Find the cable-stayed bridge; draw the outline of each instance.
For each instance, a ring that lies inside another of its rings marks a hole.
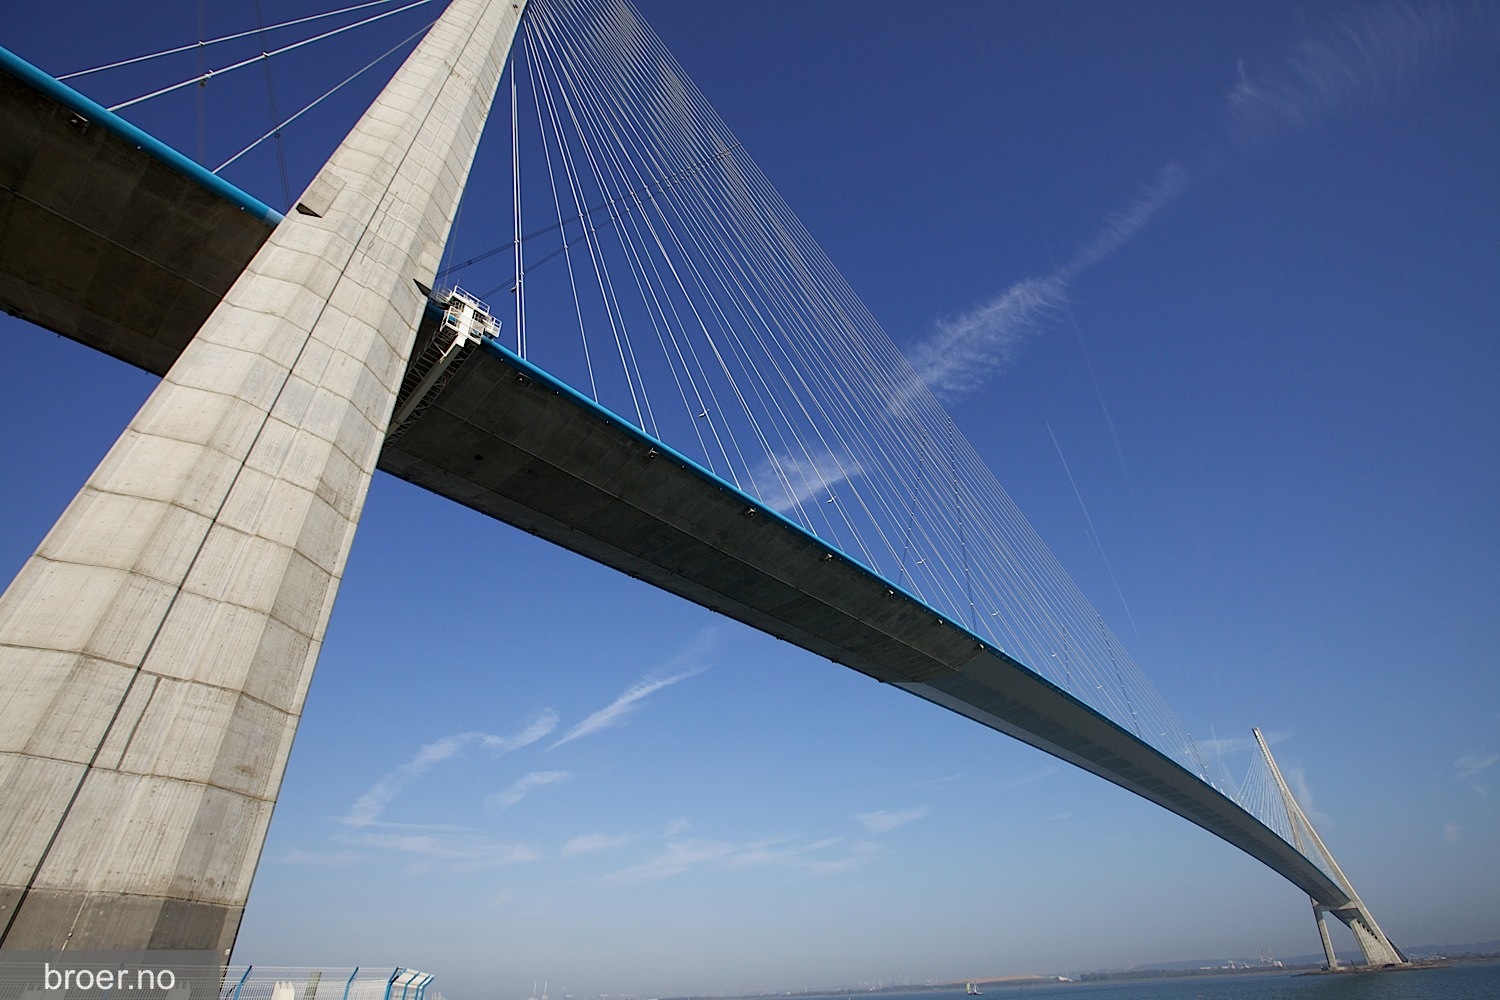
[[[37,804],[1,874],[7,947],[43,946],[81,928],[83,940],[175,947],[231,943],[256,855],[367,479],[374,465],[1024,740],[1171,809],[1263,861],[1349,924],[1374,964],[1402,960],[1297,812],[1268,755],[1243,786],[1207,761],[932,397],[729,133],[628,6],[536,1],[521,15],[459,2],[285,219],[186,165],[13,62],[5,85],[16,143],[9,228],[30,251],[7,256],[6,307],[165,376],[164,383],[18,580],[0,611],[0,640],[17,666],[10,786]],[[438,266],[474,143],[517,27],[500,103],[511,106],[513,217],[495,228],[511,277],[476,297],[445,291],[469,263]],[[158,829],[197,870],[114,860],[83,831],[113,812]],[[55,709],[82,685],[105,693],[59,727]],[[194,860],[194,836],[228,830],[211,858]],[[481,302],[514,304],[497,321]]]

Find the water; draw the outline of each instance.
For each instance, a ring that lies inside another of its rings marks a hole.
[[[1333,976],[1245,975],[1176,978],[1168,980],[1103,983],[1039,984],[1020,986],[987,985],[982,988],[986,997],[1008,1000],[1031,997],[1048,1000],[1205,1000],[1500,1000],[1500,965],[1487,963],[1376,974],[1353,974]],[[886,993],[872,995],[879,1000],[960,1000],[962,990],[950,992]]]

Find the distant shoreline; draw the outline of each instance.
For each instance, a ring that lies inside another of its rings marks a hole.
[[[878,987],[821,988],[809,990],[711,996],[696,994],[659,998],[665,1000],[812,1000],[868,996],[952,993],[963,990],[966,983],[972,982],[978,987],[1004,988],[1013,986],[1048,985],[1060,988],[1082,983],[1127,982],[1251,975],[1330,975],[1320,965],[1299,964],[1280,967],[1249,966],[1172,969],[1160,968],[1078,973],[1066,980],[1054,975],[1035,974],[950,981],[938,984],[909,984]],[[1426,957],[1413,960],[1412,968],[1421,969],[1455,965],[1480,964],[1500,962],[1500,952]],[[1348,973],[1377,972],[1357,966],[1345,966]]]

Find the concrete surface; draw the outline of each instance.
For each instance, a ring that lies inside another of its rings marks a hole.
[[[455,0],[303,195],[305,209],[283,219],[232,286],[0,601],[0,948],[228,949],[232,946],[343,567],[425,303],[416,282],[431,283],[523,5]],[[91,200],[88,168],[74,203]],[[114,177],[105,201],[132,185]]]
[[[82,98],[60,103],[68,88],[49,95],[15,73],[29,68],[0,60],[0,308],[159,375],[164,375],[272,231],[274,218],[224,197],[105,124],[109,113],[88,108]]]

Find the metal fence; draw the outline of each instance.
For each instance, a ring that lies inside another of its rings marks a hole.
[[[226,969],[220,993],[220,1000],[441,1000],[440,994],[428,991],[434,975],[417,970],[399,967],[303,968],[260,966],[232,966]]]

